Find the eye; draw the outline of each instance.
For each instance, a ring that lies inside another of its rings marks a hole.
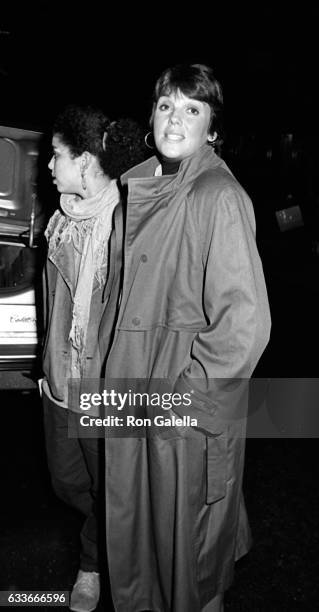
[[[158,107],[159,110],[164,111],[168,110],[169,108],[169,107],[168,103],[162,102],[164,103],[161,103]]]
[[[199,110],[198,108],[194,106],[189,106],[187,110],[188,114],[197,115],[199,115]]]

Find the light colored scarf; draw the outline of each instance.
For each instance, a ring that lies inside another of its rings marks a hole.
[[[75,195],[61,194],[60,205],[64,214],[57,210],[50,220],[45,233],[48,243],[48,256],[50,260],[63,243],[71,243],[73,247],[77,272],[74,293],[71,328],[69,338],[73,347],[77,352],[79,364],[81,369],[86,340],[94,278],[97,280],[99,287],[102,287],[106,280],[108,265],[108,240],[111,232],[113,211],[120,198],[115,179],[113,180],[95,196],[84,199],[78,199]]]

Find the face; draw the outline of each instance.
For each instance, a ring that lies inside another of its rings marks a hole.
[[[161,96],[156,105],[153,118],[153,127],[155,143],[158,151],[163,157],[173,161],[178,161],[190,156],[200,148],[207,140],[211,119],[211,110],[209,104],[188,97],[178,90],[178,91],[165,96]]]
[[[81,157],[72,158],[69,147],[62,142],[58,135],[54,135],[52,141],[53,155],[48,165],[53,177],[53,181],[60,193],[75,194],[81,194]]]

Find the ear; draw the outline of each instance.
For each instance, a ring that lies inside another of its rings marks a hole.
[[[86,151],[82,153],[80,157],[80,164],[81,172],[86,172],[90,165],[92,160],[92,154],[87,151]]]

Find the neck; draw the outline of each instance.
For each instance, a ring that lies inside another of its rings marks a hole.
[[[107,175],[103,174],[101,176],[97,176],[90,178],[89,176],[87,179],[87,185],[86,190],[82,189],[80,194],[79,194],[82,199],[93,197],[98,194],[101,190],[105,188],[110,184],[111,180]]]

